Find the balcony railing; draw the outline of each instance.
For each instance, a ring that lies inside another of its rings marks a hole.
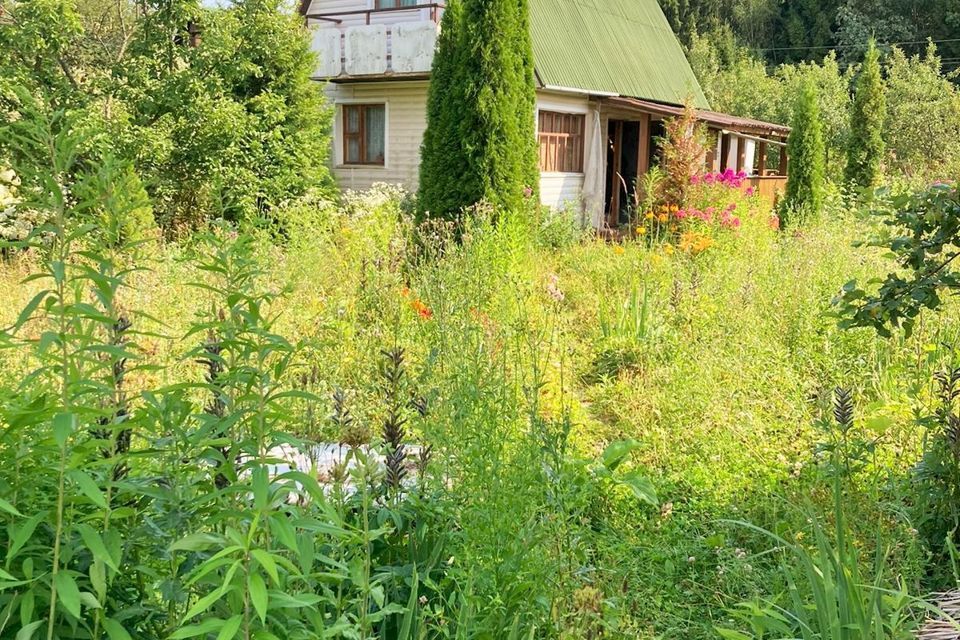
[[[351,18],[361,18],[365,24],[369,25],[376,21],[376,16],[384,16],[400,12],[425,11],[429,12],[429,20],[438,24],[445,5],[441,3],[427,3],[407,6],[389,7],[376,9],[356,10],[338,12],[305,14],[305,18],[333,23],[339,25],[349,22]]]
[[[431,3],[407,6],[304,15],[308,22],[316,20],[312,47],[318,55],[318,65],[314,77],[329,79],[361,77],[422,75],[430,71],[443,4]]]

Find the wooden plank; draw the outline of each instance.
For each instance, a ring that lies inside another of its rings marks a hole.
[[[743,138],[738,137],[737,143],[738,143],[736,166],[736,172],[739,173],[745,169],[747,140]]]
[[[649,169],[650,149],[650,123],[651,121],[650,114],[643,114],[640,121],[637,166],[637,174],[638,182],[641,177],[645,176]]]
[[[757,169],[757,175],[762,176],[766,176],[766,166],[767,144],[766,140],[759,143],[758,154],[756,161]]]

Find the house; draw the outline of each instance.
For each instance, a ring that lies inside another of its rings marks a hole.
[[[709,129],[712,148],[705,161],[710,170],[745,170],[760,193],[770,195],[784,184],[786,169],[785,140],[789,130],[784,126],[713,112],[709,105],[678,42],[656,0],[529,0],[537,95],[537,134],[540,148],[541,200],[551,207],[577,206],[597,229],[623,222],[637,182],[657,159],[657,139],[663,134],[663,120],[681,113],[684,102],[690,100]],[[426,125],[427,89],[443,4],[426,0],[304,0],[300,10],[313,32],[313,49],[319,54],[315,78],[326,83],[326,92],[335,109],[332,170],[344,188],[362,189],[379,182],[397,183],[416,189],[421,141]]]

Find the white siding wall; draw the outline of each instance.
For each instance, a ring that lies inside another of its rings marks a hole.
[[[366,189],[378,182],[401,184],[411,190],[417,189],[422,137],[426,127],[426,113],[427,81],[410,81],[406,82],[377,82],[346,84],[329,84],[326,89],[329,100],[335,107],[333,142],[333,171],[343,189]],[[384,166],[365,166],[347,165],[343,164],[342,110],[340,106],[344,104],[380,104],[386,104],[386,145]],[[557,208],[568,206],[579,208],[585,177],[585,173],[542,173],[540,187],[542,204]],[[570,94],[539,93],[537,101],[537,110],[584,114],[586,118],[584,151],[592,145],[591,110],[595,109],[586,96]],[[602,182],[603,165],[592,167],[585,161],[584,171],[600,172]]]
[[[365,189],[378,182],[401,184],[414,191],[417,186],[420,157],[420,147],[426,124],[427,81],[409,81],[405,82],[377,82],[350,84],[329,84],[326,91],[329,99],[335,106],[333,145],[333,171],[343,189]],[[342,111],[340,104],[386,104],[386,142],[384,166],[365,166],[347,165],[343,163]]]
[[[584,184],[585,173],[541,172],[540,191],[541,202],[545,205],[557,208],[579,204]],[[585,115],[585,134],[588,138],[584,145],[584,153],[590,148],[592,134],[589,115],[591,107],[588,97],[584,95],[539,92],[537,98],[537,122],[539,122],[539,111],[546,111],[581,114]],[[584,171],[604,169],[588,167],[585,162]]]

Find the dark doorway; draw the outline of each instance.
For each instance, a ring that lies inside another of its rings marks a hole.
[[[607,135],[606,191],[605,206],[608,227],[616,227],[630,222],[631,213],[635,200],[636,185],[640,173],[641,155],[641,122],[629,120],[609,120]]]

